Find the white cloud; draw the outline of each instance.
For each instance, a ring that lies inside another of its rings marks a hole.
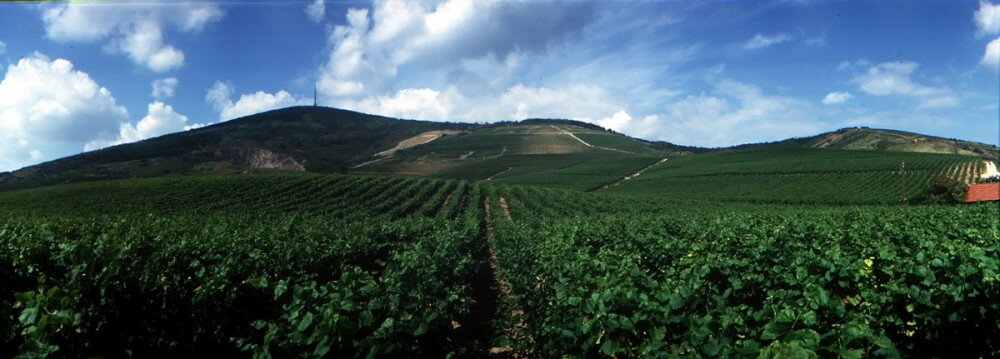
[[[502,62],[526,53],[545,53],[551,44],[560,42],[579,33],[593,15],[586,3],[479,2],[467,0],[453,0],[440,3],[398,2],[376,2],[374,9],[349,9],[346,15],[347,25],[335,26],[329,40],[333,46],[316,82],[318,90],[328,103],[340,100],[360,101],[397,92],[394,79],[401,66],[417,66],[426,71],[458,67],[466,60],[489,58],[498,59]],[[518,29],[518,31],[501,31],[501,29]],[[410,88],[424,88],[427,86],[410,86]]]
[[[849,69],[855,67],[865,67],[870,65],[869,61],[865,59],[861,59],[852,63],[851,61],[844,61],[839,64],[836,69],[839,70],[844,70]]]
[[[218,81],[207,91],[205,101],[212,104],[215,109],[220,112],[225,108],[232,105],[231,97],[233,92],[233,86],[229,83]]]
[[[220,122],[234,119],[258,113],[276,109],[298,105],[305,105],[311,102],[305,99],[296,99],[289,93],[283,90],[273,94],[260,91],[253,93],[241,95],[239,99],[234,103],[231,98],[233,93],[233,87],[229,84],[217,81],[207,92],[205,100],[211,104],[220,113],[219,118]]]
[[[391,116],[420,119],[448,120],[450,115],[450,106],[447,99],[438,92],[430,89],[425,88],[423,89],[405,89],[398,92],[392,97],[379,97],[379,113]]]
[[[202,30],[206,24],[216,21],[222,18],[224,13],[218,6],[194,6],[186,9],[186,12],[183,8],[179,13],[172,14],[176,22],[180,24],[183,31],[192,32],[198,32]]]
[[[757,34],[752,38],[747,41],[744,45],[744,49],[757,49],[764,48],[789,41],[793,39],[791,35],[784,33],[779,33],[772,36]]]
[[[126,53],[134,63],[143,65],[156,72],[162,72],[177,68],[183,64],[184,58],[184,53],[170,45],[164,43],[161,27],[154,22],[143,19],[130,24],[125,30],[126,35],[107,48],[114,51]]]
[[[131,142],[154,137],[177,131],[183,130],[187,123],[187,117],[176,113],[172,107],[156,100],[155,102],[148,104],[147,115],[143,118],[134,126],[130,124],[124,124],[121,128],[120,133],[121,139],[125,142]]]
[[[911,78],[912,73],[918,68],[918,64],[911,62],[897,62],[883,63],[870,67],[865,74],[855,78],[854,82],[858,84],[861,90],[867,94],[879,96],[887,96],[894,95],[914,98],[920,101],[919,108],[936,108],[957,106],[959,102],[950,89],[943,87],[937,87],[921,85],[915,82]]]
[[[42,14],[42,18],[45,23],[47,36],[51,39],[63,42],[93,42],[111,38],[104,48],[110,52],[126,54],[135,64],[143,66],[155,72],[163,72],[178,68],[184,63],[184,52],[166,42],[164,33],[167,28],[172,26],[186,32],[196,32],[202,30],[205,25],[221,18],[224,12],[216,6],[209,4],[180,4],[168,6],[160,6],[156,4],[94,4],[72,3],[46,7]]]
[[[594,122],[593,118],[603,116],[612,116],[621,106],[609,100],[609,93],[597,86],[579,85],[570,85],[558,88],[532,87],[518,84],[497,95],[488,93],[484,94],[462,93],[457,86],[449,86],[440,91],[428,88],[413,88],[400,90],[392,94],[350,101],[342,101],[339,106],[360,111],[395,117],[428,120],[484,121],[488,122],[529,118],[567,118],[590,122]],[[575,106],[567,107],[571,103]]]
[[[1000,33],[1000,4],[994,4],[984,1],[980,1],[980,8],[975,12],[974,16],[977,27],[977,33],[981,36],[996,34]]]
[[[621,131],[633,120],[630,114],[624,110],[620,110],[612,115],[613,116],[605,118],[595,121],[599,126],[616,131]]]
[[[151,85],[152,87],[152,91],[151,96],[157,99],[163,99],[170,98],[174,96],[176,87],[178,84],[178,80],[173,77],[168,77],[154,80]]]
[[[1000,71],[1000,36],[991,41],[987,46],[983,56],[980,61],[980,65],[984,66],[991,69],[995,71]]]
[[[118,138],[114,140],[97,139],[86,144],[84,148],[89,151],[125,143],[129,143],[159,136],[170,133],[186,130],[191,127],[187,124],[188,118],[175,112],[172,107],[156,100],[155,102],[149,104],[147,110],[147,115],[141,119],[134,125],[130,123],[123,123],[120,125]]]
[[[0,41],[0,54],[2,54],[6,52],[6,44],[2,41]]]
[[[66,153],[52,153],[62,150],[78,151],[86,142],[113,134],[120,124],[128,120],[128,113],[115,99],[107,89],[99,85],[87,74],[74,68],[72,63],[64,59],[53,60],[39,53],[35,53],[8,67],[5,77],[0,82],[0,170],[9,170]]]
[[[821,102],[828,105],[844,103],[854,97],[848,92],[832,92],[827,94]]]
[[[659,138],[682,144],[705,146],[727,146],[740,143],[770,141],[817,133],[828,126],[814,118],[815,109],[806,102],[794,98],[766,94],[758,87],[732,80],[723,80],[716,84],[711,94],[693,95],[664,105],[665,112],[649,116],[624,126],[623,132],[646,138]]]
[[[308,6],[305,11],[310,20],[316,23],[321,22],[325,14],[325,0],[315,0]]]
[[[46,34],[50,39],[67,42],[74,41],[97,41],[109,35],[122,22],[128,18],[127,8],[118,6],[106,6],[102,4],[67,4],[45,8],[42,14],[42,18],[46,25]]]

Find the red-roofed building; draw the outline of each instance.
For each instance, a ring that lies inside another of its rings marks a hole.
[[[992,201],[996,201],[1000,200],[1000,182],[990,183],[974,184],[970,185],[965,202]]]

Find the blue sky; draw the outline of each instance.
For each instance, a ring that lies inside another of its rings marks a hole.
[[[318,90],[321,104],[396,117],[435,120],[487,122],[535,117],[570,118],[592,122],[630,135],[688,145],[720,146],[806,136],[847,126],[890,128],[997,144],[1000,85],[1000,4],[983,1],[555,2],[497,2],[452,0],[440,2],[355,2],[287,1],[280,2],[96,3],[0,4],[0,61],[4,66],[0,80],[0,172],[77,153],[190,129],[270,109],[311,103],[313,88]]]

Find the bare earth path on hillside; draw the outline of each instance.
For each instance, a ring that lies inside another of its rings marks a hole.
[[[588,147],[601,149],[620,152],[630,154],[638,154],[633,152],[612,148],[597,146],[592,145],[576,136],[576,135],[554,125],[548,125],[551,127],[563,133],[572,137],[584,145]]]
[[[393,156],[397,151],[428,143],[445,135],[451,135],[461,132],[459,131],[437,130],[435,131],[428,131],[406,139],[400,142],[394,147],[390,149],[376,153],[375,156],[380,158],[362,163],[351,168],[358,168],[387,159]]]
[[[626,176],[619,180],[604,185],[602,188],[608,188],[619,184],[625,181],[629,180],[638,176],[647,170],[668,160],[668,158],[664,157],[656,162],[643,168],[632,174]]]
[[[511,169],[513,167],[508,167],[496,173],[485,179],[485,181],[490,181],[497,176]]]

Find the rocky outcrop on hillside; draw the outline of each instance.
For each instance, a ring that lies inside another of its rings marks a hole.
[[[229,148],[219,149],[215,151],[215,156],[236,165],[256,169],[266,169],[305,170],[304,166],[293,158],[287,155],[283,154],[264,148],[244,148]]]

